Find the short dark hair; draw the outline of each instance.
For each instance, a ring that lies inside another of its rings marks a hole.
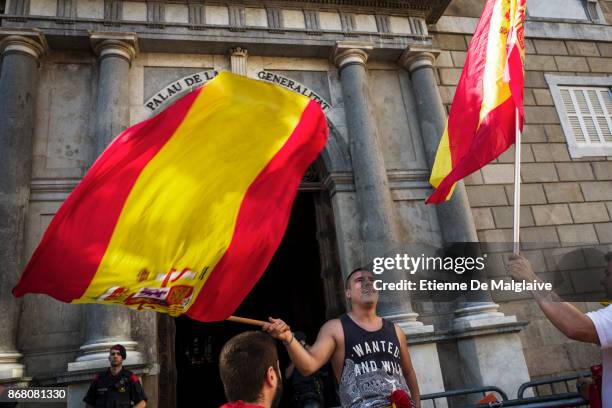
[[[109,352],[113,350],[118,350],[123,360],[125,360],[127,356],[125,347],[123,345],[119,344],[115,344],[110,348]]]
[[[345,280],[345,289],[348,289],[349,285],[349,281],[352,275],[356,273],[357,272],[362,271],[372,273],[368,268],[364,267],[357,267],[349,273],[349,274]]]
[[[262,332],[248,331],[231,338],[223,347],[220,354],[219,366],[220,374],[228,401],[235,401],[256,402],[260,397],[265,378],[265,374],[270,366],[278,373],[278,355],[275,342],[271,336]]]

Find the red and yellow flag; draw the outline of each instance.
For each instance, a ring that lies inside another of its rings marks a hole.
[[[426,202],[431,203],[440,203],[450,198],[456,182],[484,166],[505,151],[515,142],[516,116],[518,111],[520,130],[523,124],[524,50],[524,22],[526,7],[526,0],[487,0],[481,17],[469,47],[464,67],[453,101],[444,133],[441,139],[430,178],[430,182],[436,189]]]
[[[184,314],[201,321],[223,320],[233,313],[264,271],[281,241],[302,176],[325,145],[328,125],[320,106],[306,97],[278,86],[227,73],[222,74],[179,100],[163,112],[126,130],[111,143],[57,212],[13,292],[16,297],[31,293],[44,293],[64,302],[118,304],[142,310],[148,309],[175,315]]]

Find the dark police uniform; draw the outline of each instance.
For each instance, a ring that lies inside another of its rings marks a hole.
[[[128,408],[142,401],[147,399],[137,376],[129,370],[123,369],[115,376],[111,373],[110,368],[106,372],[97,374],[92,383],[83,401],[96,408]]]

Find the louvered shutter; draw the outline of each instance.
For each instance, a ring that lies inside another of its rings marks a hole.
[[[560,86],[559,87],[565,113],[569,121],[576,147],[586,146],[593,147],[599,146],[606,147],[612,146],[612,96],[609,88],[601,87],[582,87]]]

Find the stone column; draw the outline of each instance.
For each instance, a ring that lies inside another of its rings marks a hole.
[[[0,263],[0,360],[0,379],[23,378],[24,366],[19,361],[22,356],[17,350],[17,335],[19,312],[21,302],[12,295],[11,290],[16,284],[24,265],[24,231],[29,199],[32,164],[33,138],[39,72],[38,68],[39,60],[48,47],[44,36],[36,30],[0,29],[0,55],[2,59],[0,82]]]
[[[382,256],[391,256],[398,251],[400,242],[398,225],[395,217],[386,169],[380,144],[368,89],[368,79],[366,67],[368,53],[373,47],[369,44],[350,42],[338,42],[333,57],[339,72],[345,110],[347,128],[350,140],[350,149],[360,222],[360,233],[364,247],[364,260],[371,262],[373,257]],[[379,301],[379,314],[401,325],[407,331],[419,330],[425,327],[417,320],[418,314],[413,312],[409,295],[397,291],[385,292]],[[404,277],[397,271],[386,271],[383,279],[391,281],[398,281]]]
[[[113,138],[129,126],[129,71],[131,62],[137,54],[137,37],[133,34],[93,33],[90,38],[93,48],[99,58],[99,71],[95,131],[96,157],[100,155]],[[123,344],[127,350],[126,366],[144,362],[142,356],[136,349],[137,343],[131,339],[131,311],[124,307],[100,305],[86,305],[86,339],[75,362],[68,363],[68,371],[95,369],[108,366],[108,353],[111,346],[117,343]]]
[[[230,49],[230,60],[231,72],[240,75],[247,76],[247,67],[248,53],[247,49],[240,47],[237,47]]]
[[[493,302],[489,293],[482,291],[468,293],[468,297],[458,302],[453,323],[453,331],[459,335],[457,343],[463,367],[465,385],[498,385],[510,395],[515,395],[520,383],[530,380],[518,333],[524,326],[513,316],[506,316],[498,310],[500,306]],[[403,54],[400,60],[401,65],[409,71],[417,103],[421,131],[428,163],[432,167],[441,137],[446,125],[446,112],[439,93],[433,66],[439,51],[423,47],[410,47]],[[445,243],[479,242],[471,210],[463,182],[458,182],[451,200],[436,207]],[[474,278],[486,279],[486,274]]]
[[[417,102],[421,130],[428,163],[431,169],[434,162],[439,143],[446,124],[446,112],[439,93],[433,66],[439,51],[426,48],[416,48],[412,47],[403,54],[400,62],[410,73]],[[444,241],[448,244],[468,242],[477,243],[478,239],[472,213],[465,188],[462,181],[457,184],[451,200],[436,206]],[[504,318],[503,313],[498,312],[499,306],[492,301],[489,293],[485,291],[474,291],[469,293],[470,297],[460,302],[455,312],[454,328],[460,328],[476,324],[480,320],[485,319],[489,325],[491,318]],[[485,274],[474,278],[486,279]]]

